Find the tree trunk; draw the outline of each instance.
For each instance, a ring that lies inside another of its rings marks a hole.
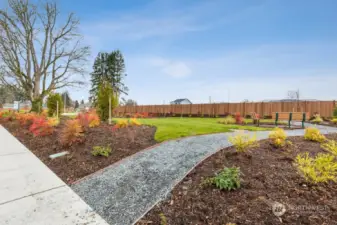
[[[40,98],[38,98],[31,101],[32,106],[31,111],[32,112],[41,113],[42,111],[42,99]]]

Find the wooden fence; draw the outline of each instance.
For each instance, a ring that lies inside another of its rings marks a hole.
[[[222,116],[228,114],[234,114],[239,112],[243,115],[247,115],[252,112],[256,112],[262,116],[271,116],[273,112],[309,112],[309,116],[315,113],[319,113],[323,117],[331,117],[333,113],[333,109],[337,106],[335,101],[301,101],[299,102],[264,102],[242,103],[225,103],[203,104],[177,105],[150,105],[128,106],[122,106],[118,107],[114,110],[114,114],[118,116],[122,116],[128,113],[149,113],[157,115],[166,115],[170,114],[181,115],[187,115]]]

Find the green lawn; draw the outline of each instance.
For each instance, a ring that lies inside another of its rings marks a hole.
[[[163,141],[183,137],[195,135],[224,132],[228,132],[232,129],[241,129],[253,131],[270,130],[270,129],[249,126],[231,125],[226,125],[218,123],[219,118],[157,118],[149,119],[137,119],[143,124],[158,127],[155,135],[155,139],[160,142]],[[120,120],[120,118],[115,118],[114,121]]]

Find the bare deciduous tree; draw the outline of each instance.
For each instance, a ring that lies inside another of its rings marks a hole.
[[[67,86],[83,84],[81,80],[75,76],[84,74],[84,64],[89,54],[89,47],[80,45],[82,37],[78,31],[79,20],[72,13],[68,15],[64,23],[58,22],[59,12],[55,2],[46,2],[35,5],[28,0],[8,0],[9,9],[0,10],[0,82],[4,84],[9,85],[13,88],[19,88],[23,90],[26,96],[32,103],[32,110],[37,111],[41,109],[42,101],[51,91]]]

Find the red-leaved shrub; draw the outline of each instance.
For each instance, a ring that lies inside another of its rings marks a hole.
[[[100,118],[99,117],[95,111],[91,111],[91,112],[82,113],[78,114],[79,115],[75,118],[80,122],[78,123],[85,129],[93,127],[99,126],[100,122]]]
[[[82,142],[83,140],[83,133],[82,135],[83,130],[81,125],[80,124],[79,120],[75,120],[68,120],[65,125],[61,132],[61,138],[60,136],[61,142],[64,146],[70,146],[75,143],[78,142]]]
[[[35,137],[36,136],[44,136],[52,134],[54,130],[53,128],[44,117],[35,117],[33,120],[33,122],[29,129],[29,131],[33,133]]]
[[[33,124],[34,119],[38,117],[35,113],[17,113],[16,115],[16,119],[20,124],[22,126],[31,126],[32,122]]]
[[[242,124],[244,120],[244,119],[238,111],[236,114],[235,112],[235,118],[236,124]]]

